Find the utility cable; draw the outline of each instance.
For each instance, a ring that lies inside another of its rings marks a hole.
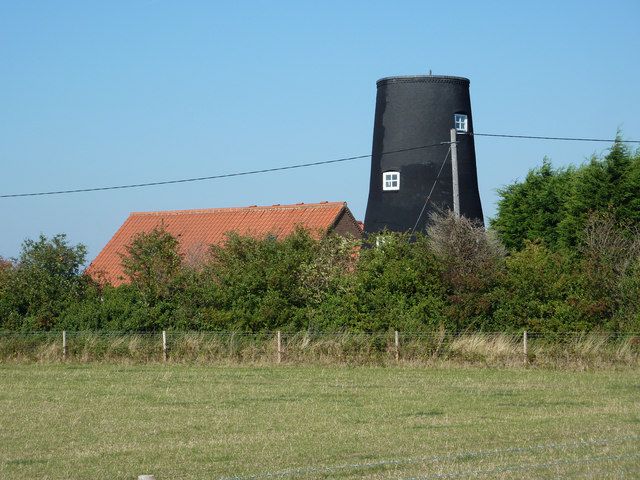
[[[589,138],[567,137],[536,136],[524,135],[499,134],[481,133],[473,133],[469,132],[469,134],[474,136],[495,137],[504,138],[527,139],[546,140],[569,141],[594,142],[621,143],[636,143],[640,144],[640,140],[605,139]]]
[[[347,157],[330,160],[314,162],[264,169],[223,174],[182,179],[112,186],[83,188],[52,191],[11,194],[6,194],[0,195],[0,198],[5,198],[28,197],[77,193],[126,189],[193,182],[251,175],[302,168],[350,161],[360,159],[368,158],[373,155],[371,154]],[[439,146],[449,142],[439,142],[439,143],[395,150],[384,152],[380,155],[388,155],[424,149]]]
[[[451,145],[450,145],[446,155],[437,175],[435,179],[419,215],[414,226],[411,231],[411,234],[413,234],[424,212],[426,207],[429,202],[436,185],[446,163],[449,156],[451,152]],[[451,142],[446,142],[449,143]]]
[[[138,188],[174,184],[186,183],[267,173],[350,161],[372,157],[370,154],[328,160],[256,170],[182,179],[160,181],[100,187],[95,187],[61,190],[12,194],[1,194],[0,198],[9,198],[42,196],[92,192]],[[565,137],[537,136],[482,133],[474,133],[470,132],[469,135],[476,136],[523,139],[548,140],[592,142],[625,143],[640,144],[640,140],[603,139],[591,138]],[[380,155],[386,155],[411,151],[434,147],[450,143],[448,142],[439,142],[439,143],[384,152]]]

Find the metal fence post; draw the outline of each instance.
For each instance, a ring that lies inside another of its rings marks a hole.
[[[523,335],[523,348],[524,360],[525,366],[528,362],[528,337],[527,332],[528,331],[524,330]]]
[[[66,360],[67,356],[67,347],[66,330],[63,330],[62,333],[62,346],[63,360]]]

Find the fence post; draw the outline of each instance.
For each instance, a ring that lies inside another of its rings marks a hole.
[[[277,363],[280,364],[282,360],[282,348],[281,335],[281,331],[277,330]]]
[[[63,330],[62,335],[62,346],[63,360],[66,360],[67,356],[67,347],[66,330]]]
[[[399,360],[399,349],[400,345],[399,340],[399,333],[396,329],[395,332],[394,336],[395,348],[395,359],[397,363]]]
[[[167,360],[167,341],[166,332],[164,329],[162,332],[162,343],[163,357],[163,361],[166,362]]]
[[[528,339],[527,332],[528,331],[524,330],[523,335],[523,348],[524,360],[525,366],[528,362]]]

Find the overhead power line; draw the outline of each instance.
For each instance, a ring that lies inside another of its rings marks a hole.
[[[73,189],[50,191],[0,195],[0,198],[6,198],[27,197],[81,193],[146,187],[164,185],[185,183],[226,178],[252,175],[280,171],[344,162],[372,157],[370,154],[348,157],[329,160],[256,170],[246,171],[215,175],[182,179],[140,183],[112,186],[96,187]],[[448,144],[448,142],[441,142],[432,144],[383,152],[382,155],[387,155],[412,151],[424,149]]]
[[[10,194],[1,194],[0,198],[32,197],[103,191],[129,189],[175,184],[195,182],[252,175],[303,168],[370,158],[371,154],[360,155],[329,160],[298,164],[272,168],[238,172],[199,177],[151,182],[110,186],[59,190]],[[469,133],[470,135],[477,136],[523,139],[570,141],[621,143],[629,143],[640,144],[640,140],[601,139],[591,138],[563,137],[538,136],[480,133]],[[382,155],[387,155],[418,150],[450,144],[450,142],[444,141],[438,143],[383,152]]]
[[[438,181],[446,163],[448,158],[452,150],[451,146],[454,144],[450,143],[450,146],[438,172],[423,206],[417,219],[414,226],[411,231],[412,235],[416,229],[421,218],[430,200],[436,185]]]
[[[621,143],[640,143],[640,140],[603,139],[589,138],[567,137],[536,136],[524,135],[496,134],[483,133],[470,133],[474,136],[495,137],[504,138],[527,139],[546,140],[569,141],[594,142],[603,142],[612,143],[616,142]]]

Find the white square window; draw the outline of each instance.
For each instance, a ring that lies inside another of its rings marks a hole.
[[[400,176],[399,172],[395,171],[383,172],[383,191],[396,191],[400,189]]]
[[[455,114],[454,117],[454,123],[455,129],[459,132],[467,132],[468,130],[468,122],[467,115],[461,114]]]

